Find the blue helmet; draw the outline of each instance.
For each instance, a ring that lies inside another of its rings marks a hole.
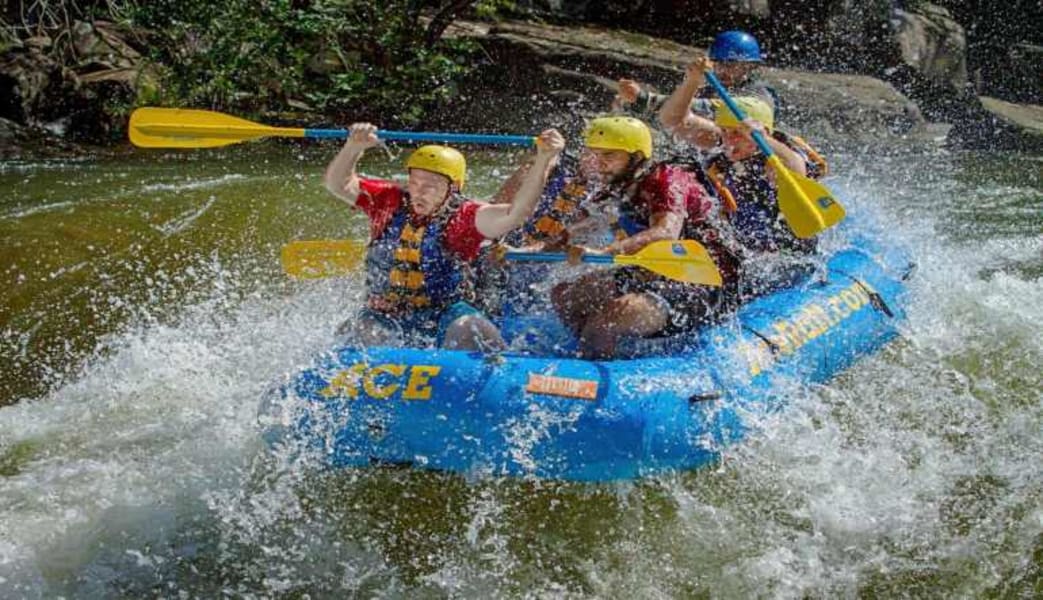
[[[710,60],[726,62],[730,61],[737,62],[761,62],[762,59],[758,42],[753,36],[745,32],[737,30],[730,30],[716,36],[709,50]]]

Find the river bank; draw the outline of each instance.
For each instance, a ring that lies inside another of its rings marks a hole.
[[[513,133],[532,132],[551,125],[577,130],[582,118],[607,110],[615,92],[615,80],[626,76],[667,94],[680,79],[685,64],[705,49],[626,30],[583,24],[560,25],[522,21],[483,22],[457,19],[442,33],[445,43],[467,47],[465,74],[446,81],[422,105],[408,105],[412,129]],[[37,158],[118,152],[125,139],[126,118],[132,105],[164,104],[160,81],[164,66],[145,59],[144,51],[135,48],[133,30],[103,21],[76,23],[75,64],[67,67],[53,49],[57,42],[45,36],[16,41],[0,57],[0,87],[11,99],[0,111],[0,158]],[[968,77],[942,72],[930,61],[921,66],[925,74],[946,79],[928,92],[910,83],[902,88],[917,93],[916,100],[898,90],[894,84],[870,75],[794,68],[764,68],[761,76],[780,93],[785,124],[827,148],[866,144],[882,148],[907,140],[954,148],[1043,152],[1043,107],[970,94],[958,87]],[[243,98],[244,109],[263,107],[252,116],[269,123],[316,127],[364,118],[394,122],[403,116],[381,113],[361,92],[353,108],[322,111],[286,91],[261,101]],[[945,29],[895,33],[910,55],[955,35],[952,25]],[[318,52],[307,68],[325,76],[346,65],[329,50]],[[379,90],[382,103],[392,90]],[[936,56],[938,63],[953,59]]]

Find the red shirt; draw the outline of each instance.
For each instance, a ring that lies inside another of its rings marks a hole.
[[[688,236],[703,244],[714,259],[725,281],[735,281],[738,266],[734,257],[723,242],[721,235],[711,217],[716,205],[694,173],[678,165],[660,164],[641,181],[632,203],[639,212],[648,211],[648,215],[664,212],[672,212],[682,216],[685,226],[682,230],[682,238]]]
[[[712,209],[712,203],[706,191],[692,172],[676,165],[660,164],[640,181],[632,203],[639,213],[651,224],[651,216],[660,213],[670,212],[679,215],[684,221],[699,222],[707,217]]]
[[[395,182],[385,180],[360,178],[360,190],[355,206],[366,213],[370,221],[370,240],[380,237],[407,196],[404,188]],[[476,224],[476,215],[481,204],[475,201],[467,200],[461,204],[447,222],[443,238],[444,247],[466,261],[477,259],[481,243],[486,239],[478,230]]]

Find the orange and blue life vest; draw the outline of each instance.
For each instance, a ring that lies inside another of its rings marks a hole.
[[[461,199],[455,195],[448,200],[440,215],[419,225],[410,219],[411,211],[407,202],[402,202],[383,230],[372,239],[366,259],[367,284],[370,296],[369,307],[385,312],[400,312],[419,309],[442,309],[465,298],[470,271],[469,263],[444,246],[445,227],[460,207]]]
[[[589,195],[589,185],[573,176],[569,169],[559,168],[548,183],[532,218],[521,228],[509,234],[505,240],[508,244],[523,246],[561,237],[569,225],[581,219],[585,214],[581,207],[586,201]]]

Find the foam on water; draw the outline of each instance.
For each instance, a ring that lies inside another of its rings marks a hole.
[[[1,450],[27,449],[0,489],[0,530],[6,546],[0,550],[0,574],[8,583],[76,571],[90,561],[113,527],[144,526],[155,518],[178,513],[184,503],[196,506],[215,486],[238,485],[244,462],[260,446],[256,428],[257,400],[271,383],[332,342],[332,332],[349,295],[333,291],[334,281],[291,298],[250,299],[238,307],[219,295],[191,308],[172,326],[150,322],[106,342],[108,356],[91,361],[79,378],[44,398],[7,407],[0,411]],[[137,511],[140,515],[125,522],[120,515]]]
[[[358,305],[359,289],[339,280],[317,281],[287,290],[258,286],[253,293],[229,294],[231,274],[210,280],[210,292],[169,321],[144,318],[115,335],[77,377],[45,397],[0,409],[0,590],[5,597],[265,596],[294,593],[315,597],[494,596],[660,597],[1015,596],[1037,590],[1043,534],[1043,434],[1043,239],[1019,229],[1043,204],[1038,188],[964,184],[945,173],[925,181],[884,168],[830,180],[855,219],[909,249],[920,263],[901,339],[826,385],[809,388],[791,380],[777,382],[790,407],[762,418],[759,436],[729,450],[719,467],[628,484],[595,486],[386,470],[332,473],[313,470],[306,454],[264,451],[256,422],[257,403],[264,391],[332,344],[337,323]],[[519,453],[553,423],[538,420],[514,428]],[[956,198],[979,198],[991,217],[975,227]],[[1004,202],[1017,193],[1028,202]]]

